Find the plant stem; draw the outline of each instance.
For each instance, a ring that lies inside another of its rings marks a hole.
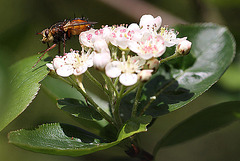
[[[131,157],[134,158],[138,158],[142,161],[153,161],[154,158],[152,154],[149,153],[141,148],[139,148],[139,146],[133,143],[132,143],[128,150],[124,152],[127,154]]]
[[[174,53],[174,54],[170,56],[160,60],[160,64],[168,61],[172,59],[174,59],[181,56],[180,54],[176,53]]]
[[[116,79],[115,77],[114,84],[115,89],[118,84],[119,78],[119,77],[117,77]]]
[[[122,122],[120,115],[120,111],[119,110],[120,104],[123,94],[123,93],[126,88],[123,84],[121,87],[121,89],[118,95],[115,106],[114,113],[114,117],[116,121],[116,123],[119,125],[117,126],[121,126]]]
[[[70,81],[72,86],[73,85],[85,98],[95,109],[95,110],[99,112],[100,115],[101,113],[101,116],[111,124],[113,124],[115,126],[113,119],[103,110],[98,106],[90,96],[86,94],[72,78],[68,77],[69,83]]]
[[[140,82],[139,85],[136,95],[135,100],[132,111],[132,113],[131,117],[135,117],[137,113],[137,109],[138,105],[142,90],[144,83]]]
[[[93,77],[91,73],[87,70],[85,73],[85,74],[88,78],[89,79],[102,90],[102,88],[104,92],[108,95],[111,93],[105,88],[103,86],[98,80]]]
[[[137,134],[135,135],[130,137],[125,139],[126,140],[123,140],[117,145],[124,149],[125,153],[129,156],[133,158],[137,158],[141,161],[152,161],[154,160],[154,156],[146,151],[140,146],[137,138],[139,138]]]
[[[135,84],[128,89],[127,88],[126,92],[123,93],[122,97],[126,96],[126,95],[136,88],[139,84],[140,83],[137,83]]]
[[[110,86],[115,93],[115,94],[118,98],[118,92],[113,83],[111,79],[104,74],[102,74],[103,78],[104,78],[106,83],[108,84],[106,85],[110,85]]]

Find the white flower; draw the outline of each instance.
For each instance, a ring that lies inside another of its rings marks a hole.
[[[53,64],[49,63],[46,64],[47,66],[50,70],[56,70],[54,69],[59,68],[65,64],[64,60],[60,57],[58,56],[57,56],[53,59],[52,63],[53,61]]]
[[[103,38],[108,44],[110,40],[110,36],[112,31],[112,27],[106,26],[104,26],[104,27],[98,30],[98,36],[101,36],[102,40]]]
[[[142,37],[144,33],[136,23],[133,23],[129,25],[128,28],[128,35],[129,35],[131,40],[134,41],[139,41]]]
[[[109,43],[109,39],[111,30],[111,28],[107,26],[106,26],[103,28],[98,30],[94,29],[91,29],[87,31],[83,32],[82,31],[80,35],[79,36],[79,40],[80,44],[81,44],[87,47],[93,48],[94,46],[94,42],[99,39],[103,39],[108,43]]]
[[[119,79],[120,83],[126,86],[130,86],[135,84],[137,82],[138,78],[137,73],[139,73],[143,67],[144,63],[145,65],[145,60],[144,60],[137,56],[131,57],[129,56],[127,61],[123,60],[122,62],[120,61],[114,61],[107,64],[105,70],[107,76],[111,78],[115,78],[119,76]]]
[[[140,20],[139,25],[137,23],[133,23],[128,26],[127,25],[113,26],[106,26],[100,29],[91,29],[80,34],[79,39],[80,43],[86,48],[92,48],[92,57],[93,65],[96,69],[103,70],[105,69],[106,75],[112,78],[119,77],[121,83],[127,86],[134,84],[137,80],[137,75],[142,69],[143,64],[140,63],[140,59],[134,62],[135,57],[129,58],[128,56],[127,61],[125,54],[120,60],[119,56],[118,49],[123,50],[127,50],[130,54],[136,53],[137,57],[149,62],[145,65],[155,73],[159,65],[159,61],[155,58],[162,56],[166,50],[166,47],[170,47],[174,45],[179,44],[187,38],[177,38],[178,33],[174,30],[163,26],[160,31],[162,20],[160,16],[154,17],[151,15],[143,15]],[[64,63],[68,62],[72,62],[74,56],[69,55]],[[56,65],[52,65],[54,66],[61,66],[62,62],[58,61]],[[176,50],[183,48],[180,44]],[[83,69],[78,68],[78,71],[84,71]],[[65,69],[70,71],[70,67],[68,70],[67,66]],[[53,66],[47,65],[51,68]],[[130,49],[133,52],[129,52]],[[186,48],[182,49],[185,51]],[[74,70],[77,68],[75,66]]]
[[[79,54],[74,55],[76,56],[75,61],[76,62],[72,64],[73,66],[74,71],[73,72],[74,75],[80,75],[84,73],[89,68],[87,67],[92,67],[93,65],[93,56],[90,52],[92,51],[90,50],[86,53],[85,54],[83,50],[81,53],[81,57]]]
[[[86,53],[85,54],[83,50],[81,53],[81,55],[78,55],[80,54],[76,51],[72,50],[71,51],[70,53],[66,53],[65,55],[60,57],[59,56],[55,56],[57,57],[53,59],[52,64],[50,64],[48,63],[47,65],[50,70],[55,70],[58,75],[63,77],[67,77],[73,74],[76,75],[80,75],[84,73],[87,69],[89,67],[93,66],[92,54],[89,52],[91,52],[90,50]]]
[[[159,16],[155,18],[151,15],[143,15],[140,20],[140,21],[139,25],[141,29],[146,30],[147,28],[147,30],[155,32],[160,28],[162,21],[161,17]]]
[[[72,66],[70,65],[64,65],[61,67],[56,69],[56,73],[60,76],[65,77],[67,77],[73,74],[73,70],[74,71]]]
[[[111,44],[113,44],[115,46],[119,47],[123,49],[126,49],[128,47],[127,43],[130,38],[127,33],[127,28],[123,26],[119,26],[121,27],[116,27],[112,32],[111,38],[110,40]]]
[[[147,32],[152,34],[153,32],[156,33],[156,31],[160,28],[161,24],[162,21],[160,16],[159,16],[155,18],[153,16],[149,15],[145,15],[141,17],[140,24],[138,25],[135,23],[130,24],[128,27],[123,26],[125,25],[115,27],[112,32],[110,36],[110,41],[113,45],[125,50],[129,48],[129,44],[132,43],[140,41],[145,33]]]
[[[141,39],[142,35],[141,31],[138,25],[136,24],[132,24],[128,27],[123,26],[119,26],[115,28],[114,28],[111,34],[110,41],[113,45],[126,50],[130,41],[136,41],[140,39]]]
[[[162,36],[158,35],[154,36],[149,33],[145,33],[145,34],[139,42],[134,41],[134,42],[129,43],[129,49],[136,53],[142,58],[146,60],[150,59],[154,57],[156,58],[159,57],[165,53],[166,47],[163,40]]]
[[[53,60],[51,65],[50,63],[46,64],[49,69],[51,70],[55,70],[57,74],[63,77],[67,77],[71,75],[73,73],[73,69],[71,65],[65,62],[66,58],[68,63],[68,60],[66,54],[65,56],[56,56]]]
[[[83,32],[82,31],[80,35],[79,36],[79,40],[80,44],[81,44],[87,47],[93,47],[93,45],[96,35],[97,30],[93,29],[90,29],[90,30]]]
[[[182,38],[177,38],[178,33],[173,29],[169,29],[165,27],[162,27],[159,34],[163,37],[166,47],[170,47],[175,45],[179,43],[180,41],[188,39],[186,37]]]

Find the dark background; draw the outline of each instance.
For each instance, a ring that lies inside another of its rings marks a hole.
[[[1,21],[0,30],[0,60],[1,66],[5,67],[0,70],[0,76],[2,79],[7,70],[8,66],[23,58],[37,54],[37,52],[44,50],[46,46],[40,42],[41,36],[34,34],[50,26],[56,22],[68,18],[79,17],[83,16],[88,17],[90,21],[97,21],[98,23],[93,27],[98,28],[102,25],[109,25],[125,23],[138,22],[140,17],[147,12],[151,14],[157,14],[159,8],[159,14],[166,11],[177,17],[173,17],[164,14],[163,21],[166,25],[168,21],[173,26],[172,20],[177,20],[173,22],[183,22],[182,20],[190,23],[203,22],[212,22],[227,26],[233,34],[237,42],[237,55],[233,63],[218,83],[213,86],[210,90],[185,107],[167,115],[160,117],[151,129],[146,133],[142,134],[143,139],[142,143],[147,151],[151,152],[156,143],[171,127],[200,110],[208,106],[222,102],[234,100],[240,100],[240,62],[239,58],[240,24],[239,18],[240,12],[240,0],[174,0],[145,0],[150,6],[143,5],[141,9],[142,0],[122,0],[119,5],[113,5],[120,2],[119,1],[97,0],[17,0],[0,0],[0,17]],[[39,94],[33,102],[22,114],[0,133],[0,161],[61,161],[88,161],[92,160],[96,161],[109,160],[112,158],[120,156],[127,156],[117,147],[95,153],[87,156],[75,157],[55,156],[35,153],[23,150],[7,143],[7,133],[12,130],[34,127],[47,122],[61,122],[75,124],[72,119],[57,109],[54,103],[46,95],[41,89]],[[240,139],[240,123],[236,122],[226,127],[202,137],[171,147],[160,150],[156,160],[175,161],[239,161]],[[67,42],[67,51],[71,48],[77,49],[80,48],[77,36]],[[129,2],[136,4],[130,7]],[[52,52],[58,52],[55,48]],[[146,12],[143,8],[148,9]]]

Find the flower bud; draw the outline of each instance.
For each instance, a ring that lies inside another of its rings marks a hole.
[[[146,82],[151,78],[153,70],[142,70],[142,71],[138,73],[138,79],[142,82]]]
[[[94,52],[93,59],[93,64],[94,68],[95,68],[102,71],[103,69],[104,71],[105,66],[110,62],[111,58],[110,53],[107,52],[99,53]]]
[[[180,42],[179,43],[176,48],[176,53],[180,54],[181,55],[187,55],[190,51],[192,43],[191,42],[187,40],[184,40]]]
[[[154,58],[153,58],[149,60],[148,60],[146,64],[148,69],[152,69],[154,73],[155,72],[156,72],[158,68],[160,63],[158,59]]]
[[[97,39],[94,43],[94,50],[99,53],[107,51],[109,51],[108,46],[108,45],[104,39]]]

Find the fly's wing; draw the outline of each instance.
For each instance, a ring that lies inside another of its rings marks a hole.
[[[73,22],[71,21],[67,23],[64,27],[71,27],[83,25],[92,25],[98,23],[96,22],[89,22],[91,21],[87,22],[88,21],[84,22]]]
[[[78,19],[70,21],[64,26],[64,31],[68,33],[68,36],[73,35],[79,35],[82,31],[86,31],[90,29],[92,25],[98,23],[96,22],[90,22],[83,20]]]

